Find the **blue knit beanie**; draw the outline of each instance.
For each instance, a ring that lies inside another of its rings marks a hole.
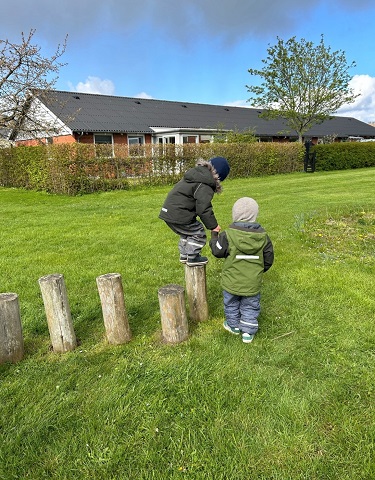
[[[219,176],[220,181],[223,181],[228,175],[230,171],[230,167],[226,158],[222,157],[213,157],[215,158],[211,158],[209,162],[210,162],[215,169]]]

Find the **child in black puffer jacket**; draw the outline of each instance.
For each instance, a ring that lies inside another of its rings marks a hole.
[[[180,262],[190,266],[203,265],[209,262],[207,258],[200,255],[202,248],[206,245],[207,237],[204,229],[219,232],[220,228],[216,219],[211,202],[214,194],[222,191],[221,182],[228,176],[230,169],[227,159],[223,157],[214,157],[209,161],[199,160],[194,168],[189,169],[169,193],[161,209],[159,216],[174,232],[180,236],[178,246],[180,254]],[[201,221],[197,220],[198,216]]]

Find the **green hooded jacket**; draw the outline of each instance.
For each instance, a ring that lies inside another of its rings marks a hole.
[[[225,258],[222,273],[222,285],[223,289],[235,295],[244,296],[254,296],[260,292],[262,283],[263,273],[269,269],[273,263],[274,256],[272,243],[265,230],[258,223],[234,223],[224,232],[219,235],[214,233],[210,242],[210,246],[213,254],[220,258]]]

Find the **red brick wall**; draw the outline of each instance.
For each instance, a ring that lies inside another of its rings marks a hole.
[[[53,137],[53,144],[75,143],[76,142],[86,144],[94,144],[94,136],[91,132],[89,133],[85,133],[82,135],[75,133],[72,135],[59,136]],[[46,144],[48,140],[44,139],[35,140],[37,139],[31,139],[29,140],[17,141],[16,144],[18,146],[36,146],[42,143]],[[114,133],[113,138],[114,144],[123,145],[127,145],[128,141],[128,137],[127,134]],[[152,144],[152,139],[151,134],[145,134],[145,144]]]
[[[43,139],[36,139],[22,140],[16,141],[16,145],[19,146],[37,146],[43,144],[47,144],[47,139],[45,138],[41,138]],[[73,135],[64,135],[66,136],[53,137],[53,144],[75,143],[77,141],[76,140]]]

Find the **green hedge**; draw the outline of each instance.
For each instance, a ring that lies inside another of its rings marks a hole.
[[[183,172],[194,165],[199,158],[208,160],[213,156],[225,156],[231,165],[231,178],[286,173],[303,170],[304,146],[296,143],[259,143],[215,144],[161,145],[126,146],[71,144],[30,147],[0,148],[0,184],[6,186],[48,191],[52,193],[72,195],[118,189],[128,189],[143,185],[157,185],[173,183],[180,179]]]
[[[312,151],[316,151],[316,171],[340,170],[370,167],[375,167],[375,142],[339,142],[341,143],[323,144],[314,146]]]

